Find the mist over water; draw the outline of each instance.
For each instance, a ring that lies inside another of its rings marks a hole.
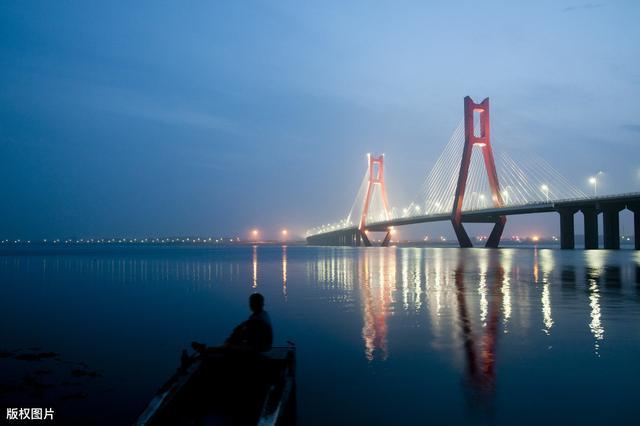
[[[155,391],[177,368],[181,351],[194,340],[215,344],[222,342],[234,326],[248,316],[247,297],[256,290],[264,294],[274,326],[276,344],[294,340],[298,348],[297,393],[299,424],[451,424],[455,423],[528,424],[562,420],[581,424],[630,423],[636,402],[636,388],[640,375],[640,255],[633,251],[563,251],[547,249],[504,248],[499,250],[444,248],[332,248],[293,246],[235,246],[210,248],[154,247],[58,249],[4,252],[0,258],[0,406],[54,406],[59,420],[111,424],[131,424]]]

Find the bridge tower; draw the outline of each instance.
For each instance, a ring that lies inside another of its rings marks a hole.
[[[451,220],[458,240],[461,247],[472,247],[473,245],[462,223],[462,209],[473,147],[478,147],[482,152],[489,183],[492,193],[492,199],[494,207],[502,207],[503,203],[491,145],[490,132],[489,98],[484,99],[481,103],[477,104],[468,96],[464,98],[465,141],[456,190]],[[506,217],[501,215],[489,218],[483,221],[495,224],[491,233],[486,243],[486,247],[498,247],[506,221]],[[479,129],[475,129],[474,117],[475,113],[479,114]]]
[[[384,154],[377,157],[367,153],[368,163],[368,176],[367,189],[365,195],[361,216],[358,228],[359,229],[363,245],[368,246],[372,245],[365,231],[366,225],[366,219],[369,212],[370,205],[372,198],[374,189],[379,188],[381,195],[386,220],[389,220],[389,208],[384,179]],[[388,246],[391,238],[391,231],[388,229],[386,235],[381,246]]]

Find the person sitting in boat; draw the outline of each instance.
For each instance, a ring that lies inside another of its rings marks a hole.
[[[249,349],[260,352],[264,352],[271,349],[273,340],[273,332],[269,315],[264,309],[264,297],[259,293],[254,293],[249,298],[249,305],[252,313],[248,319],[236,327],[225,343],[225,346],[229,347]]]

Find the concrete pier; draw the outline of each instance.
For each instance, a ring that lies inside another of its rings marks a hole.
[[[610,204],[603,207],[602,211],[603,213],[603,222],[604,244],[604,249],[620,249],[620,243],[619,218],[619,212],[625,208],[625,205]]]
[[[564,208],[558,210],[560,217],[560,235],[561,249],[575,249],[574,217],[577,209],[573,208]]]
[[[357,228],[347,228],[310,236],[306,237],[307,244],[311,245],[338,246],[368,247],[373,246],[373,244],[366,233],[361,231]],[[382,243],[383,248],[389,246],[391,238],[391,233],[388,231]]]
[[[585,249],[598,249],[599,245],[598,236],[598,211],[595,207],[589,206],[581,209],[584,217],[584,239]]]
[[[635,249],[640,251],[640,203],[630,203],[626,206],[634,215],[634,235]]]
[[[341,246],[359,246],[364,245],[363,236],[357,228],[348,228],[315,235],[307,237],[307,243],[311,245]]]

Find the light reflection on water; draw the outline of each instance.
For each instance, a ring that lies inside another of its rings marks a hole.
[[[502,332],[507,333],[512,310],[511,282],[526,280],[521,274],[521,267],[512,268],[513,249],[500,252],[480,251],[475,256],[477,263],[471,268],[476,270],[473,278],[465,274],[464,261],[460,260],[453,268],[452,261],[443,261],[440,251],[435,253],[434,262],[423,262],[420,249],[391,249],[387,253],[377,251],[357,257],[358,267],[353,267],[349,258],[321,258],[316,265],[309,266],[309,271],[315,272],[314,279],[327,290],[339,288],[349,294],[353,289],[354,283],[358,283],[362,310],[364,354],[368,360],[373,360],[377,352],[384,361],[388,353],[386,320],[400,305],[404,311],[420,312],[424,301],[436,332],[442,328],[440,318],[443,309],[455,311],[461,325],[468,324],[468,311],[478,310],[479,328],[496,328],[495,318],[501,317],[502,323]],[[554,324],[551,295],[552,281],[570,277],[575,281],[575,269],[564,269],[558,278],[553,275],[555,268],[555,251],[532,249],[533,257],[531,282],[540,292],[539,305],[542,323],[541,330],[548,336]],[[597,353],[598,341],[604,340],[604,329],[600,319],[599,294],[600,276],[607,253],[590,251],[584,254],[586,262],[584,268],[589,295],[590,321],[588,325],[596,340],[595,348]],[[475,301],[478,306],[469,306],[467,299],[473,299],[465,287],[472,280],[478,296]],[[609,268],[608,282],[619,279],[620,267],[615,265]],[[529,310],[521,312],[524,327],[529,327]],[[529,303],[529,288],[519,292],[523,301]],[[396,288],[399,284],[402,304],[395,304]],[[488,273],[492,277],[493,283],[487,283]],[[400,272],[395,271],[399,264]]]
[[[416,423],[412,420],[428,416],[435,423],[484,422],[510,424],[514,416],[526,416],[524,423],[542,421],[547,396],[535,389],[558,388],[564,405],[553,409],[586,423],[626,419],[627,411],[612,408],[632,401],[629,387],[640,379],[640,370],[634,361],[640,354],[640,255],[634,252],[564,251],[541,249],[470,250],[409,248],[319,248],[292,246],[251,246],[211,249],[78,251],[70,253],[11,253],[0,257],[0,294],[7,308],[0,313],[1,323],[13,325],[0,329],[4,350],[40,345],[101,369],[104,386],[127,382],[125,395],[91,399],[99,391],[88,385],[88,399],[75,404],[118,406],[109,422],[128,422],[173,367],[180,350],[192,340],[220,342],[233,325],[246,316],[246,296],[256,290],[264,293],[276,328],[276,339],[297,341],[299,351],[299,413],[302,424],[336,423],[334,417],[346,412],[357,413],[360,424]],[[599,400],[595,396],[602,387],[618,389],[616,401]],[[579,408],[590,403],[601,405],[600,415],[588,415]],[[413,401],[419,393],[421,401],[389,409],[400,401]],[[124,366],[138,372],[134,380],[122,371]],[[537,411],[527,412],[529,405],[538,406]],[[19,309],[29,302],[30,310]]]
[[[283,244],[282,249],[282,290],[285,302],[287,301],[287,246]]]
[[[561,252],[547,249],[457,252],[435,251],[426,256],[420,249],[390,249],[382,258],[379,250],[357,254],[358,268],[344,268],[337,262],[323,260],[316,265],[318,283],[328,289],[342,286],[348,293],[354,284],[360,287],[362,311],[364,356],[369,361],[386,361],[394,350],[389,344],[391,331],[388,322],[400,308],[405,312],[426,313],[433,331],[433,347],[448,347],[438,341],[447,340],[457,342],[449,347],[453,350],[459,346],[464,361],[466,386],[474,403],[481,401],[485,409],[491,405],[496,382],[496,367],[500,333],[507,334],[510,328],[520,328],[518,335],[528,335],[538,330],[550,337],[554,328],[564,326],[563,335],[582,332],[562,323],[562,318],[588,309],[588,317],[583,316],[584,325],[593,335],[594,355],[599,358],[605,335],[601,304],[603,278],[612,301],[616,300],[625,315],[638,319],[638,294],[640,287],[631,285],[640,281],[640,271],[637,254],[599,251],[579,252]],[[588,298],[583,305],[568,303],[560,288],[576,291],[576,275],[582,275]],[[553,350],[554,341],[545,342],[540,336],[528,337],[540,342],[543,349]],[[554,319],[553,301],[560,300],[561,319]],[[515,303],[519,324],[510,325]],[[638,337],[636,333],[626,337],[636,340],[635,353],[638,353]],[[619,325],[619,319],[612,315],[611,325]],[[537,327],[531,320],[539,316],[541,325]],[[512,294],[512,283],[517,284],[516,295]],[[346,276],[339,276],[337,270],[347,272]],[[633,371],[639,380],[638,369],[634,366]],[[400,297],[401,303],[395,303],[394,297]],[[575,348],[575,352],[582,352],[584,348]],[[566,366],[573,369],[580,365]],[[455,322],[458,328],[450,327]],[[558,269],[558,261],[563,269]]]

